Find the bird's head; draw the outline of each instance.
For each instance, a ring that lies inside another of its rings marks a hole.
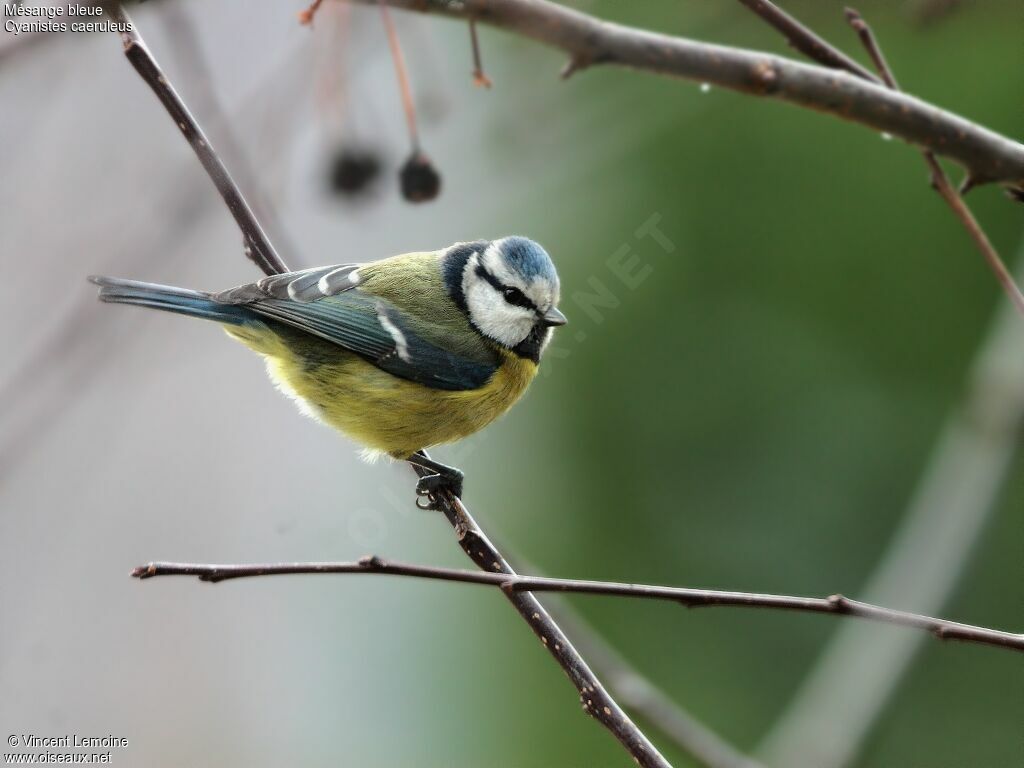
[[[559,278],[550,257],[540,245],[524,237],[512,236],[489,242],[483,241],[453,245],[445,255],[445,275],[449,292],[475,328],[486,337],[526,358],[537,362],[554,326],[564,325],[567,319],[557,308],[559,297]]]

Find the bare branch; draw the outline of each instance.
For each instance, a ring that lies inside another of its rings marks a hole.
[[[932,152],[925,151],[924,156],[931,172],[931,181],[936,190],[964,225],[978,249],[982,254],[1004,291],[1009,297],[1020,315],[1024,317],[1024,295],[1016,284],[1011,274],[963,198],[955,189]]]
[[[400,91],[403,108],[406,117],[407,127],[410,139],[412,154],[421,153],[421,148],[417,122],[415,105],[407,68],[395,25],[388,10],[386,0],[377,0],[383,25],[385,29],[391,54],[393,60]]]
[[[597,720],[622,744],[637,764],[646,768],[671,768],[669,763],[622,709],[555,621],[534,595],[511,587],[502,591],[564,671],[578,691],[583,710]],[[502,582],[517,578],[517,574],[483,532],[460,499],[447,492],[434,494],[433,500],[452,526],[462,549],[484,573],[469,573]],[[429,470],[413,465],[413,470],[419,475],[429,474]]]
[[[749,94],[774,98],[865,125],[875,131],[888,133],[952,159],[964,166],[976,183],[997,182],[1014,186],[1024,182],[1024,145],[922,100],[840,70],[814,66],[766,53],[705,43],[614,24],[546,0],[389,0],[389,6],[420,12],[433,12],[461,19],[472,18],[565,51],[570,57],[569,73],[597,64],[614,64],[715,85]],[[347,0],[370,5],[378,0]]]
[[[880,80],[783,10],[767,0],[739,0],[783,34],[794,47],[825,66],[843,68],[855,76],[877,83],[882,82],[890,91],[899,92],[899,86],[871,29],[856,10],[847,7],[845,13],[848,21],[857,33],[880,75]],[[955,190],[931,148],[923,147],[922,153],[929,168],[932,185],[962,223],[975,243],[989,267],[1019,313],[1024,317],[1024,297],[1009,271],[961,196],[978,183],[969,169],[960,193]]]
[[[155,562],[135,569],[131,575],[142,579],[166,575],[188,575],[212,582],[266,575],[326,573],[374,573],[497,586],[510,596],[534,592],[566,592],[670,601],[689,607],[732,606],[776,609],[847,616],[927,630],[940,639],[947,639],[1024,651],[1024,634],[1016,634],[887,608],[835,595],[825,598],[804,597],[558,578],[522,576],[506,571],[481,548],[470,556],[500,573],[479,572],[391,562],[375,557],[367,557],[355,562],[258,564],[254,565],[210,565]],[[462,541],[480,534],[466,529]],[[461,525],[473,525],[467,514],[467,519]]]
[[[881,82],[875,75],[841,51],[830,44],[770,0],[738,0],[744,5],[780,32],[786,39],[789,45],[809,58],[831,68],[848,71],[868,81]]]
[[[575,647],[587,660],[593,670],[604,680],[615,698],[629,711],[647,722],[703,768],[767,768],[764,764],[745,754],[727,741],[707,724],[701,721],[614,647],[574,606],[563,594],[550,593],[545,599],[545,605],[554,619],[573,640]],[[505,551],[514,569],[530,572],[539,576],[547,576],[537,566],[504,546]]]
[[[267,275],[289,271],[276,251],[219,157],[188,108],[162,71],[139,34],[137,25],[131,21],[118,2],[110,12],[116,21],[129,25],[129,31],[119,32],[124,46],[125,55],[139,74],[155,93],[190,145],[210,177],[242,232],[246,255]]]
[[[965,165],[977,183],[996,181],[1014,185],[1024,179],[1024,147],[1009,139],[921,101],[840,72],[823,70],[765,54],[698,43],[611,25],[542,0],[388,0],[395,6],[419,10],[436,10],[505,27],[570,52],[570,71],[599,63],[615,63],[722,85],[742,92],[773,97],[831,113],[936,149]],[[388,573],[499,586],[576,685],[585,711],[600,721],[642,766],[668,766],[667,762],[615,702],[531,591],[566,591],[653,598],[693,605],[742,605],[847,615],[927,629],[939,637],[1024,650],[1024,636],[887,609],[837,596],[821,599],[522,577],[515,574],[456,497],[440,492],[435,500],[455,530],[462,548],[484,572],[427,568],[368,559],[354,563],[279,564],[248,566],[214,566],[156,563],[134,572],[139,579],[174,573],[193,575],[213,581],[250,576],[290,573]],[[286,269],[206,138],[149,53],[137,31],[122,34],[126,55],[178,124],[221,193],[246,239],[248,255],[269,275]],[[127,19],[118,6],[118,19]]]
[[[293,258],[299,251],[276,214],[275,207],[265,193],[242,144],[238,139],[212,86],[213,80],[209,63],[200,41],[196,24],[192,22],[191,11],[184,3],[168,2],[160,5],[161,19],[167,28],[168,36],[175,41],[174,55],[188,84],[193,85],[194,105],[199,115],[203,115],[207,130],[217,137],[225,163],[233,168],[239,188],[247,190],[254,220],[259,222],[273,237]]]
[[[472,77],[474,85],[490,89],[493,84],[489,77],[484,73],[476,24],[475,19],[469,19],[469,29],[471,45],[473,65]]]
[[[922,155],[929,169],[932,185],[964,226],[999,283],[1020,314],[1024,317],[1024,297],[998,253],[961,195],[955,188],[932,151],[923,149]],[[870,27],[855,9],[847,9],[846,14],[849,22],[857,33],[887,86],[894,90],[900,90],[897,81]],[[961,187],[965,193],[975,182],[969,174]]]
[[[562,598],[552,595],[546,602],[553,617],[573,639],[576,647],[607,683],[615,696],[630,711],[642,717],[700,765],[709,768],[766,768],[762,763],[744,754],[674,700],[626,659]]]
[[[618,705],[536,598],[530,594],[513,590],[504,593],[562,667],[579,691],[582,708],[608,729],[622,744],[637,764],[647,768],[672,768],[668,762]],[[146,47],[136,26],[132,24],[130,31],[121,34],[126,55],[142,77],[152,88],[187,138],[234,216],[249,246],[245,251],[266,274],[286,271],[252,212],[190,112],[161,71]],[[454,528],[463,550],[484,570],[515,576],[511,568],[489,541],[459,499],[448,493],[437,493],[433,499]],[[120,23],[129,21],[120,4],[115,4],[111,13]],[[135,573],[141,578],[157,574],[148,573]]]
[[[870,56],[875,67],[884,82],[890,89],[899,90],[899,86],[891,69],[869,26],[855,9],[847,7],[844,12],[848,22],[858,35],[863,46]]]

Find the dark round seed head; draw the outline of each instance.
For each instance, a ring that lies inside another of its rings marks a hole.
[[[407,201],[415,203],[430,201],[437,197],[441,186],[441,178],[429,159],[422,153],[414,152],[400,169],[400,179],[402,194]]]
[[[342,147],[336,154],[330,165],[328,182],[330,190],[336,194],[344,196],[354,196],[364,192],[380,173],[380,161],[376,152],[370,150]]]

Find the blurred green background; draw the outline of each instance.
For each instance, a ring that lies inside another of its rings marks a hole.
[[[473,89],[465,28],[447,21],[399,16],[428,149],[446,179],[440,199],[416,209],[400,203],[390,174],[405,152],[393,76],[373,10],[344,16],[355,31],[341,129],[332,128],[336,31],[330,5],[312,37],[291,25],[296,3],[276,7],[185,3],[213,64],[213,86],[303,265],[362,259],[516,232],[542,241],[560,268],[568,327],[557,336],[541,377],[511,415],[463,445],[438,451],[468,472],[467,503],[500,545],[551,575],[799,594],[861,596],[904,518],[948,418],[971,393],[969,371],[1005,300],[959,224],[930,189],[918,152],[866,129],[786,105],[601,66],[559,82],[560,54],[485,27],[480,34],[492,91]],[[0,65],[3,145],[39,129],[30,158],[6,158],[4,259],[9,285],[22,286],[42,271],[59,277],[63,308],[79,301],[101,345],[71,369],[69,347],[36,365],[32,428],[3,427],[6,438],[49,430],[5,450],[0,531],[4,583],[0,607],[8,617],[0,669],[0,725],[10,731],[92,727],[134,740],[119,765],[619,766],[628,762],[615,741],[581,712],[570,684],[502,598],[474,587],[381,579],[296,579],[223,585],[129,583],[127,569],[148,559],[349,559],[368,552],[440,565],[467,565],[444,523],[412,509],[411,477],[399,467],[360,465],[350,445],[294,414],[261,378],[259,363],[204,325],[95,307],[82,275],[119,268],[130,276],[216,289],[253,278],[230,224],[157,104],[121,60],[113,38],[24,53]],[[779,721],[845,620],[725,608],[693,610],[595,597],[571,601],[614,647],[675,700],[737,747],[770,760]],[[1009,651],[925,640],[844,766],[956,768],[1024,765],[1024,667]],[[861,3],[904,89],[1015,138],[1024,131],[1021,3],[985,0],[922,24],[910,3]],[[940,615],[999,628],[1023,628],[1024,460],[1019,453],[966,561],[938,565],[956,584]],[[573,4],[603,18],[715,42],[790,54],[777,34],[736,3],[604,2]],[[389,175],[371,199],[351,203],[326,195],[321,179],[334,146],[355,136],[382,147]],[[968,200],[1008,262],[1022,252],[1022,210],[994,188],[980,188]],[[13,287],[3,339],[16,346],[6,381],[50,338]],[[785,5],[825,37],[864,60],[837,2],[793,1]],[[187,99],[199,92],[157,7],[138,18]],[[193,191],[173,206],[156,202],[167,180],[186,178]],[[617,278],[614,253],[627,246],[639,285]],[[281,73],[273,62],[287,42],[308,57]],[[648,733],[677,767],[694,764],[653,728]],[[99,214],[133,220],[137,239],[96,223]],[[206,233],[193,228],[191,205],[216,211]],[[844,691],[820,711],[842,730]],[[819,766],[828,742],[785,764]],[[132,264],[109,264],[110,253],[154,249]],[[66,62],[92,56],[94,73],[67,74]],[[635,233],[652,220],[673,248]],[[169,224],[168,240],[145,246],[142,234]],[[285,129],[266,128],[276,111],[295,111]],[[243,41],[223,38],[241,20],[252,25]],[[46,69],[65,89],[48,100]],[[1020,403],[1024,381],[1014,378],[1008,392]],[[908,630],[872,628],[881,640]],[[81,130],[90,152],[72,146]]]

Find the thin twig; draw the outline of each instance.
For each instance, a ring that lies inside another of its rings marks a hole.
[[[544,602],[552,617],[572,639],[577,649],[587,660],[591,667],[605,682],[614,697],[633,715],[648,723],[703,768],[766,768],[762,763],[743,753],[684,707],[614,647],[573,605],[564,594],[550,593]],[[526,571],[539,576],[547,576],[537,566],[503,546],[511,565],[518,571]]]
[[[855,9],[848,7],[844,12],[848,22],[857,34],[871,59],[880,77],[889,88],[895,90],[900,90],[899,86],[891,69],[869,26]]]
[[[469,29],[471,44],[473,63],[473,70],[472,75],[474,85],[490,89],[493,84],[489,77],[484,73],[475,19],[469,19]]]
[[[175,60],[181,68],[186,83],[193,86],[195,97],[193,102],[198,114],[202,115],[207,129],[217,137],[224,159],[234,170],[239,188],[248,190],[254,221],[261,221],[285,251],[294,257],[299,250],[277,216],[272,202],[265,193],[241,143],[238,139],[213,88],[212,70],[200,41],[196,26],[191,19],[191,9],[182,3],[171,2],[160,5],[161,18],[168,30],[168,35],[175,43]]]
[[[845,12],[848,21],[857,33],[879,73],[880,78],[869,72],[783,10],[767,0],[739,0],[785,36],[791,45],[812,59],[828,67],[843,69],[853,75],[876,84],[881,83],[894,94],[901,92],[890,67],[870,28],[857,11],[847,8]],[[969,166],[960,194],[955,189],[936,158],[934,148],[924,145],[921,150],[929,170],[932,185],[965,227],[1001,286],[1019,313],[1024,317],[1024,297],[1002,260],[960,195],[979,183]]]
[[[156,562],[135,569],[131,575],[140,578],[168,575],[188,575],[212,582],[267,575],[328,573],[376,573],[497,586],[510,596],[531,592],[566,592],[670,601],[689,607],[731,606],[774,609],[847,616],[927,630],[940,639],[947,639],[1024,651],[1024,634],[1017,634],[901,611],[850,599],[841,595],[819,598],[596,581],[518,575],[500,568],[501,564],[480,550],[471,555],[483,565],[502,572],[479,572],[386,561],[377,557],[368,557],[354,562],[285,563],[242,565],[212,565]],[[473,524],[468,515],[463,525]],[[471,534],[468,528],[463,539]]]
[[[691,758],[695,766],[703,768],[767,768],[764,764],[742,752],[665,691],[658,682],[647,675],[615,648],[574,606],[564,594],[550,593],[544,598],[544,605],[552,619],[572,641],[574,646],[590,667],[605,684],[612,697],[636,719],[658,732],[661,736]],[[513,570],[543,576],[547,575],[534,563],[513,551],[499,533],[496,547],[503,553]]]
[[[421,150],[416,115],[415,105],[408,73],[396,28],[389,12],[387,0],[378,0],[381,17],[385,28],[391,54],[393,59],[400,90],[403,108],[407,123],[413,154],[418,154]]]
[[[932,151],[926,149],[921,151],[929,170],[932,185],[964,226],[1005,292],[1011,300],[1019,313],[1024,317],[1024,297],[1003,261],[959,192],[955,188]],[[848,7],[846,14],[848,21],[857,33],[884,81],[890,89],[898,91],[899,85],[870,27],[856,10]],[[972,186],[972,178],[968,175],[962,187],[963,192]]]
[[[931,171],[931,181],[936,190],[963,224],[1006,294],[1011,300],[1020,316],[1024,316],[1024,296],[996,250],[961,195],[953,186],[932,152],[924,151],[924,157]]]
[[[267,275],[289,271],[277,253],[237,186],[199,125],[146,46],[139,32],[137,23],[130,20],[120,3],[115,3],[110,13],[129,30],[118,33],[122,39],[125,55],[142,78],[152,89],[187,140],[218,190],[242,233],[246,255]]]
[[[576,647],[596,672],[603,678],[617,700],[632,713],[647,722],[701,766],[708,768],[766,768],[762,763],[744,754],[684,708],[617,651],[600,633],[575,611],[571,605],[559,596],[553,594],[546,602],[549,612],[566,633],[571,636]]]
[[[830,44],[781,8],[769,0],[738,0],[745,6],[759,16],[783,35],[791,47],[825,66],[848,71],[864,79],[874,82],[880,82],[875,75],[841,51]]]
[[[390,7],[420,12],[432,12],[464,20],[472,18],[565,51],[570,57],[569,71],[577,71],[591,65],[612,64],[707,83],[749,94],[774,98],[865,125],[877,132],[888,133],[962,163],[978,183],[997,182],[1013,186],[1024,182],[1024,145],[927,102],[841,70],[807,64],[767,53],[711,44],[614,24],[547,0],[388,0]],[[378,0],[348,0],[366,5]]]

